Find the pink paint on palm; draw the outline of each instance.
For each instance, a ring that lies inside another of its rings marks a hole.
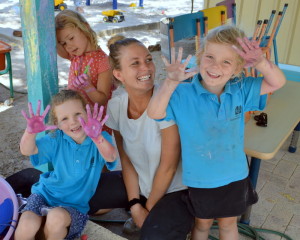
[[[80,117],[79,120],[86,134],[93,139],[94,139],[98,138],[101,134],[103,126],[107,120],[108,119],[108,115],[107,115],[101,120],[103,114],[104,108],[103,106],[100,106],[99,110],[98,108],[98,104],[97,102],[94,106],[94,108],[93,115],[92,115],[90,107],[88,104],[86,105],[87,115],[87,122],[85,122],[83,118]]]
[[[35,116],[32,108],[32,104],[30,102],[28,103],[29,113],[29,118],[28,116],[24,110],[21,111],[22,115],[23,115],[27,122],[27,128],[26,128],[29,133],[37,133],[42,132],[48,130],[52,130],[57,128],[57,126],[51,125],[45,125],[44,123],[44,119],[46,116],[50,108],[50,105],[48,105],[41,116],[40,115],[41,102],[39,99],[38,104],[36,114]]]
[[[253,67],[257,65],[263,58],[263,54],[262,50],[259,46],[259,45],[258,41],[253,40],[251,41],[246,37],[242,39],[241,38],[237,38],[237,40],[242,48],[243,50],[238,49],[236,46],[232,46],[237,53],[245,60],[245,64],[244,67]]]

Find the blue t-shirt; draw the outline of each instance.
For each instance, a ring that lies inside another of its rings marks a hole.
[[[38,154],[30,156],[31,163],[35,166],[47,163],[52,163],[54,170],[41,174],[39,182],[33,185],[32,189],[32,193],[41,194],[50,206],[67,206],[75,208],[84,214],[88,212],[89,208],[88,202],[94,194],[99,181],[102,169],[105,163],[109,170],[111,170],[115,167],[116,161],[111,163],[105,161],[99,152],[97,147],[91,139],[90,137],[87,137],[82,144],[77,144],[72,138],[65,134],[61,130],[57,130],[53,133],[50,133],[43,137],[35,141],[38,149]],[[102,132],[103,136],[111,143],[112,141],[111,136],[106,132]]]
[[[191,187],[202,188],[214,188],[226,185],[232,182],[244,179],[248,174],[248,167],[244,151],[244,111],[261,110],[265,107],[267,95],[260,96],[262,78],[258,78],[248,77],[241,80],[232,80],[227,83],[219,101],[218,96],[206,90],[201,83],[201,77],[199,74],[194,77],[192,83],[183,83],[178,86],[171,97],[166,113],[167,114],[164,120],[174,120],[178,126],[182,146],[183,184]]]

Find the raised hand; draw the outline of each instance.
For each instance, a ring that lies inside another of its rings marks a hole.
[[[86,123],[83,118],[80,117],[79,120],[86,134],[93,139],[95,139],[100,136],[103,126],[107,120],[108,119],[108,115],[107,115],[100,121],[102,117],[104,108],[102,105],[98,110],[98,104],[97,102],[94,106],[93,116],[92,116],[90,107],[87,103],[86,108],[87,112],[87,116],[88,118]]]
[[[90,81],[89,83],[89,79],[88,75],[87,75],[84,73],[80,75],[76,77],[77,78],[73,81],[72,85],[73,83],[73,87],[74,85],[75,87],[80,89],[85,88],[91,85]]]
[[[186,67],[188,64],[192,56],[190,54],[184,62],[183,64],[182,61],[182,56],[183,50],[180,46],[178,53],[177,60],[175,57],[175,48],[172,48],[171,51],[171,63],[164,57],[162,57],[164,63],[166,67],[167,75],[167,79],[174,81],[182,81],[187,79],[191,77],[197,73],[197,71],[186,71]]]
[[[40,115],[41,102],[39,99],[38,104],[36,114],[35,116],[32,108],[32,104],[30,102],[28,103],[29,113],[29,118],[28,116],[24,110],[21,111],[22,115],[23,115],[27,122],[27,128],[28,133],[37,133],[42,132],[46,130],[52,130],[57,128],[57,126],[51,125],[45,125],[44,123],[44,119],[48,112],[50,108],[50,105],[47,106],[42,115]]]
[[[258,63],[262,61],[263,57],[263,52],[261,48],[259,46],[259,42],[254,40],[251,40],[251,41],[246,37],[242,38],[244,39],[238,38],[237,39],[237,40],[242,48],[243,50],[238,49],[236,46],[232,46],[235,50],[245,61],[246,62],[244,66],[245,68],[250,67],[255,67]]]

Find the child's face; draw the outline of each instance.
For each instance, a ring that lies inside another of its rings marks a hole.
[[[59,105],[55,106],[54,112],[56,116],[58,128],[62,130],[65,134],[71,137],[76,143],[81,144],[84,140],[86,137],[86,135],[78,119],[78,117],[82,117],[86,122],[87,118],[87,115],[85,110],[82,105],[82,101],[76,99],[74,100],[69,100]]]
[[[91,44],[89,40],[80,29],[73,27],[67,27],[65,28],[57,31],[57,38],[58,44],[61,44],[64,48],[70,55],[76,56],[80,56],[85,52],[93,50]]]
[[[241,68],[238,63],[238,55],[230,45],[225,44],[211,43],[207,43],[206,48],[203,53],[200,60],[200,73],[203,79],[202,83],[205,88],[210,91],[214,93],[218,93],[222,92],[225,85],[228,80],[234,75],[240,72]]]
[[[132,89],[148,90],[153,88],[154,81],[155,77],[155,66],[152,59],[152,55],[151,55],[146,47],[142,45],[137,43],[133,43],[128,46],[121,48],[120,63],[121,70],[113,70],[114,76],[123,83],[127,90]]]

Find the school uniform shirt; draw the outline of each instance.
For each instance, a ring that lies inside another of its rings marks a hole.
[[[166,117],[162,120],[174,120],[178,126],[181,141],[182,153],[183,175],[183,184],[191,187],[200,188],[214,188],[226,185],[232,182],[244,179],[248,176],[248,167],[246,157],[244,151],[244,113],[248,111],[259,110],[263,110],[266,104],[267,95],[260,96],[260,91],[262,82],[262,78],[257,78],[249,77],[242,79],[235,79],[226,83],[224,91],[221,95],[219,102],[218,96],[206,90],[201,83],[202,79],[199,73],[193,79],[192,83],[185,83],[179,84],[170,99],[166,112]]]
[[[138,175],[139,180],[140,194],[148,198],[152,189],[152,185],[156,171],[160,162],[161,154],[161,129],[163,129],[174,125],[174,122],[157,122],[149,118],[146,111],[137,119],[129,119],[127,114],[128,104],[128,95],[126,91],[120,95],[113,97],[108,104],[108,110],[107,112],[110,117],[106,123],[108,127],[114,130],[119,131],[123,139],[123,147]],[[167,193],[185,189],[187,187],[181,184],[181,163],[179,163],[177,171],[167,191]]]
[[[50,162],[53,166],[54,170],[41,174],[39,181],[32,186],[32,193],[41,194],[50,206],[67,206],[72,207],[85,214],[88,212],[89,208],[88,202],[94,194],[100,178],[102,167],[103,169],[104,163],[110,170],[114,169],[116,162],[106,162],[101,155],[97,147],[90,137],[86,137],[82,144],[77,144],[72,138],[65,134],[60,130],[56,130],[56,131],[36,140],[36,144],[38,149],[38,153],[29,157],[34,167]],[[102,132],[104,138],[111,143],[112,141],[111,136],[106,132]]]

